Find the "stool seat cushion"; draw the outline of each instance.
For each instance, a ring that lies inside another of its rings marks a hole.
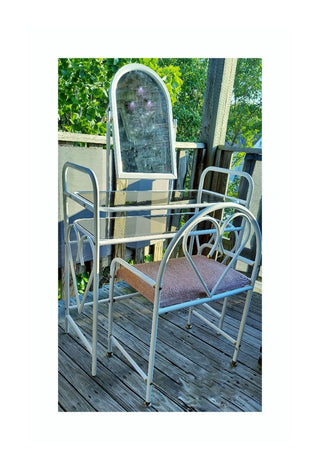
[[[169,260],[165,269],[161,293],[160,294],[160,307],[162,308],[208,296],[195,271],[186,257],[182,257]],[[195,255],[191,257],[206,285],[210,292],[215,286],[226,268],[226,266],[214,260],[203,255]],[[122,266],[117,272],[118,276],[134,288],[150,301],[154,302],[155,289],[126,268]],[[215,292],[216,294],[244,287],[250,284],[250,279],[243,274],[231,268]],[[133,266],[156,282],[157,275],[161,261],[140,264]]]

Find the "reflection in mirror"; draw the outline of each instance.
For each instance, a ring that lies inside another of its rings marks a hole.
[[[169,128],[170,124],[167,102],[164,92],[153,77],[140,70],[132,70],[123,75],[119,80],[116,92],[116,100],[122,168],[123,173],[173,173],[170,136]]]

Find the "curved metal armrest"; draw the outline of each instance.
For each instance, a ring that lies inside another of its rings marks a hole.
[[[64,194],[69,195],[73,194],[68,190],[67,182],[68,183],[67,179],[68,169],[71,168],[77,171],[88,174],[91,180],[93,189],[94,195],[99,195],[99,186],[97,178],[94,172],[89,168],[70,162],[66,162],[63,167],[62,174],[63,190]]]
[[[100,236],[99,225],[99,186],[97,178],[94,172],[89,168],[70,162],[66,162],[63,167],[62,174],[63,194],[64,198],[74,196],[74,194],[68,190],[68,171],[70,168],[77,171],[87,174],[90,178],[92,184],[93,192],[93,205],[94,227],[94,234],[96,239],[99,240]],[[67,216],[65,213],[65,219]],[[75,201],[76,199],[73,197]]]
[[[226,174],[230,176],[238,176],[243,177],[247,180],[248,184],[247,198],[243,202],[247,209],[250,205],[254,187],[254,183],[252,178],[250,174],[243,171],[228,169],[214,166],[210,166],[205,169],[201,174],[199,183],[199,187],[198,198],[201,199],[204,183],[206,175],[210,172],[214,172]]]
[[[143,273],[137,269],[132,265],[131,265],[121,258],[114,258],[112,261],[110,269],[111,276],[113,276],[115,272],[117,263],[133,273],[136,276],[152,287],[155,287],[156,281]]]

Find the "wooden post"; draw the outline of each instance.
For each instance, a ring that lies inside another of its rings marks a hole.
[[[159,241],[157,241],[154,245],[154,252],[153,261],[158,261],[162,260],[163,252],[163,241],[161,240]]]
[[[116,182],[116,187],[117,191],[124,191],[123,193],[120,192],[115,194],[115,205],[125,204],[126,200],[126,190],[129,182],[125,179],[118,179]],[[124,218],[115,220],[114,233],[115,238],[123,238],[125,229],[125,222]],[[126,245],[124,243],[120,244],[114,245],[114,257],[119,257],[125,259]]]
[[[218,59],[209,59],[206,90],[205,94],[201,127],[200,134],[200,142],[205,142],[207,149],[205,167],[215,164],[215,153],[218,145],[223,145],[225,141],[227,126],[236,69],[237,59],[226,59],[220,58]],[[211,187],[211,181],[207,181],[206,187]]]
[[[136,248],[134,251],[134,260],[136,264],[140,264],[144,262],[144,255],[145,247],[140,247],[142,248]]]

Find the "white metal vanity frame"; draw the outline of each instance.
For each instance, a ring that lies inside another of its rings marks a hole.
[[[63,167],[62,174],[64,225],[65,253],[65,331],[69,333],[70,327],[81,340],[92,356],[91,373],[96,376],[97,370],[97,336],[98,302],[106,302],[110,299],[99,299],[99,270],[100,250],[102,246],[149,240],[161,240],[173,237],[178,230],[172,231],[165,229],[157,233],[132,233],[117,237],[110,230],[107,234],[105,229],[111,221],[129,214],[138,214],[142,211],[149,211],[161,213],[172,210],[190,210],[189,214],[195,214],[200,210],[211,205],[215,201],[219,202],[224,201],[240,204],[248,209],[250,205],[253,189],[253,181],[250,175],[243,172],[211,166],[205,169],[201,175],[199,189],[193,190],[193,200],[183,200],[172,203],[172,196],[176,190],[172,190],[172,182],[177,176],[177,170],[174,144],[175,136],[172,115],[170,96],[164,83],[154,71],[140,64],[131,64],[125,66],[116,73],[110,88],[110,105],[107,110],[108,125],[107,132],[106,188],[100,189],[97,177],[91,169],[71,162],[66,162]],[[171,171],[156,173],[133,172],[129,173],[123,170],[121,150],[120,127],[117,103],[117,88],[122,79],[129,73],[144,74],[158,86],[166,109],[166,123],[168,135],[168,154],[170,158]],[[112,190],[112,173],[115,165],[117,178],[144,179],[163,179],[169,181],[166,200],[162,200],[158,203],[152,200],[153,196],[157,201],[157,192],[150,190],[145,204],[134,205],[108,204],[110,197],[118,192]],[[204,189],[205,176],[210,172],[217,172],[225,174],[229,177],[236,176],[245,178],[249,184],[245,200],[212,192]],[[91,247],[93,259],[93,266],[87,287],[81,301],[77,291],[74,263],[72,252],[72,244],[78,244],[78,260],[82,260],[82,245],[87,242]],[[80,314],[84,307],[92,304],[92,338],[88,339],[71,315],[75,308]],[[68,184],[68,178],[69,172],[85,173],[91,181],[91,191],[70,191]],[[71,200],[90,211],[93,216],[89,219],[80,219],[70,223],[68,205]],[[70,277],[72,278],[75,289],[76,305],[70,305]],[[93,286],[93,301],[86,302],[87,295],[91,286]],[[112,124],[114,153],[111,151],[110,138],[110,128]],[[76,231],[77,237],[76,241],[71,241],[70,236],[72,230]]]

